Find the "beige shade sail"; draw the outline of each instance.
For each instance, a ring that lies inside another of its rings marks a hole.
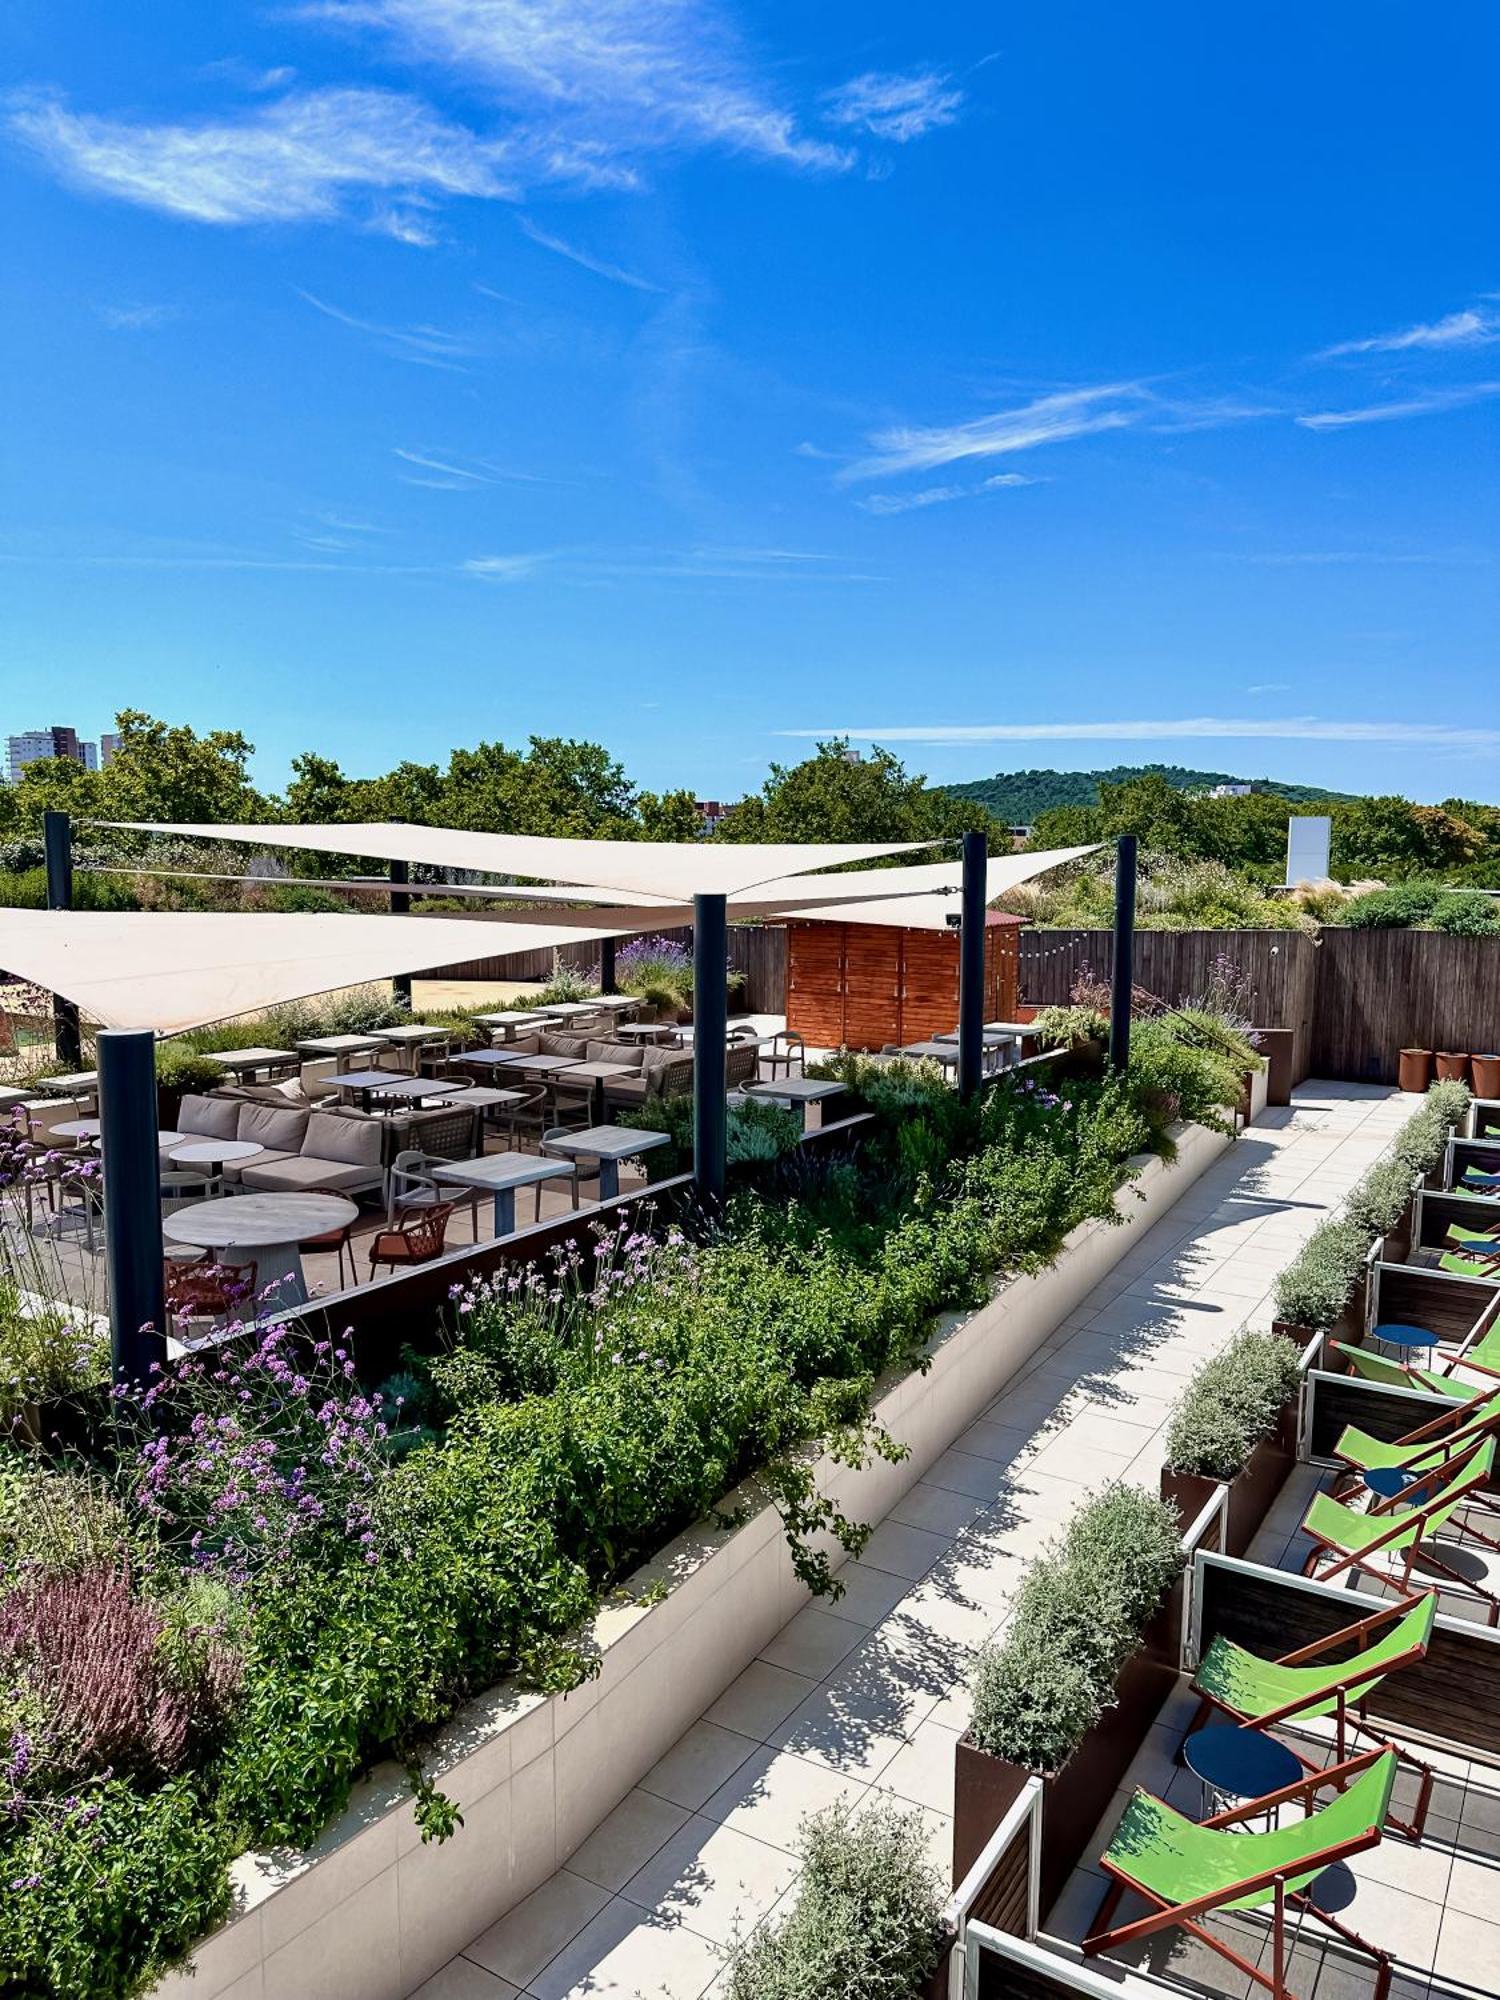
[[[573,839],[474,832],[411,824],[375,823],[305,826],[257,824],[99,822],[127,830],[413,862],[425,865],[610,889],[626,895],[685,903],[697,894],[734,895],[764,883],[891,854],[915,851],[934,843],[889,842],[881,843],[739,844],[709,840],[686,843]]]
[[[883,880],[909,884],[909,891],[892,897],[871,893],[868,900],[786,908],[782,913],[788,920],[842,922],[919,929],[944,929],[958,912],[962,875],[962,863],[943,863],[930,866],[865,871],[829,878],[830,884],[865,884],[877,892]],[[988,902],[1027,881],[1096,851],[1097,845],[1013,854],[988,859],[986,874],[986,894]],[[805,890],[815,885],[805,879],[797,885]]]
[[[497,944],[509,953],[599,939],[615,930],[583,930],[551,924],[497,928],[486,920],[352,914],[44,911],[0,910],[0,963],[9,973],[69,999],[104,1026],[172,1033],[366,982],[496,955]],[[635,928],[650,928],[657,920],[652,915]]]

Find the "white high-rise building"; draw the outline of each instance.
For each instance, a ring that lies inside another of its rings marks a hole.
[[[97,753],[95,744],[83,742],[71,726],[54,725],[48,728],[21,732],[8,736],[5,775],[8,783],[16,784],[29,764],[52,758],[69,758],[90,770],[97,769]]]

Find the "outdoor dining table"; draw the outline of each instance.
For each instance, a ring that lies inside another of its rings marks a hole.
[[[342,1093],[357,1093],[368,1107],[371,1092],[386,1088],[394,1082],[406,1080],[389,1070],[372,1069],[344,1072],[329,1080]]]
[[[211,1052],[210,1058],[236,1077],[252,1076],[263,1070],[269,1075],[274,1070],[296,1070],[299,1066],[297,1052],[263,1047],[251,1047],[238,1049]]]
[[[476,1023],[498,1033],[507,1044],[521,1035],[541,1026],[542,1016],[528,1012],[501,1012],[474,1016]]]
[[[72,1140],[80,1143],[97,1141],[100,1137],[103,1122],[97,1118],[83,1118],[59,1123],[51,1128],[51,1137]]]
[[[97,1071],[85,1071],[74,1073],[53,1075],[36,1078],[33,1086],[39,1094],[65,1097],[82,1095],[97,1090],[98,1080]]]
[[[266,1149],[256,1142],[224,1138],[196,1138],[189,1136],[170,1149],[170,1157],[173,1162],[203,1167],[211,1177],[220,1174],[225,1166],[245,1161]]]
[[[669,1134],[615,1125],[587,1129],[547,1140],[548,1151],[568,1155],[572,1160],[597,1159],[599,1169],[599,1193],[601,1202],[619,1195],[619,1168],[622,1161],[668,1142]]]
[[[525,1054],[512,1057],[509,1066],[510,1071],[547,1076],[559,1071],[570,1070],[579,1066],[579,1058],[537,1054]]]
[[[419,1104],[431,1099],[466,1099],[469,1087],[465,1079],[403,1076],[365,1087],[364,1093],[366,1102],[376,1112],[389,1104]]]
[[[937,1039],[930,1039],[903,1046],[900,1052],[908,1057],[934,1060],[946,1066],[956,1066],[958,1062],[958,1051],[956,1043],[949,1044]]]
[[[337,1072],[341,1073],[349,1068],[354,1057],[378,1051],[382,1046],[380,1039],[373,1035],[338,1034],[299,1040],[296,1045],[299,1052],[316,1058],[332,1056],[336,1062]]]
[[[788,1076],[784,1079],[746,1084],[746,1094],[757,1098],[786,1103],[789,1107],[802,1106],[804,1129],[813,1129],[810,1122],[813,1105],[844,1091],[845,1085],[838,1080]]]
[[[214,1252],[226,1263],[256,1263],[256,1291],[268,1298],[271,1310],[285,1310],[305,1303],[308,1295],[299,1249],[302,1242],[352,1224],[358,1217],[357,1205],[339,1195],[265,1191],[213,1199],[192,1204],[163,1218],[163,1238]]]
[[[516,1229],[515,1198],[517,1189],[555,1179],[575,1179],[577,1169],[571,1161],[543,1158],[528,1154],[508,1152],[485,1155],[468,1161],[433,1164],[424,1169],[428,1177],[438,1183],[493,1193],[495,1236],[510,1236]]]
[[[512,1050],[491,1048],[466,1051],[454,1060],[465,1066],[477,1066],[494,1070],[511,1067],[520,1059],[520,1052]]]
[[[658,1021],[647,1023],[637,1022],[621,1023],[615,1030],[617,1037],[622,1040],[631,1040],[658,1044],[676,1037],[679,1031],[675,1023]]]
[[[414,1025],[372,1031],[377,1037],[379,1043],[396,1049],[414,1065],[417,1052],[425,1045],[451,1040],[451,1028]]]

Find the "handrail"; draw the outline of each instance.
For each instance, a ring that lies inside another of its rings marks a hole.
[[[1179,1667],[1182,1672],[1191,1672],[1196,1664],[1194,1649],[1194,1629],[1197,1621],[1196,1590],[1196,1557],[1211,1528],[1217,1523],[1218,1552],[1223,1552],[1228,1533],[1229,1485],[1225,1482],[1217,1482],[1201,1510],[1180,1538],[1184,1558],[1183,1581],[1183,1610],[1178,1641]]]

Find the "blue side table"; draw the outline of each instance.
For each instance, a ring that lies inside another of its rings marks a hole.
[[[1372,1338],[1384,1346],[1395,1349],[1404,1359],[1420,1352],[1429,1352],[1438,1345],[1439,1336],[1427,1329],[1409,1324],[1392,1322],[1379,1324],[1372,1331]]]
[[[1185,1765],[1199,1778],[1202,1787],[1205,1818],[1240,1801],[1258,1799],[1298,1782],[1306,1775],[1299,1760],[1287,1746],[1262,1731],[1228,1725],[1210,1725],[1189,1736],[1182,1751]],[[1268,1825],[1276,1824],[1274,1807],[1266,1815]]]
[[[1362,1481],[1367,1490],[1383,1501],[1396,1499],[1414,1483],[1413,1476],[1397,1467],[1378,1467],[1365,1471],[1362,1475]]]

